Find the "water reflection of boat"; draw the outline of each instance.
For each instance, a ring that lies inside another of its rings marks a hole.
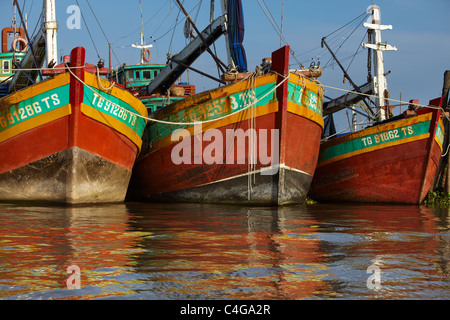
[[[450,230],[450,223],[448,219],[448,209],[441,217],[438,209],[434,209],[412,205],[395,205],[343,204],[338,207],[331,204],[323,204],[317,211],[311,206],[312,213],[322,229],[317,235],[321,242],[320,249],[327,258],[327,263],[329,275],[326,282],[331,285],[336,292],[345,297],[354,297],[358,299],[405,299],[431,297],[439,299],[442,292],[447,291],[441,286],[437,286],[434,280],[446,278],[450,269],[448,239],[441,233]],[[369,288],[367,282],[372,273],[368,267],[375,266],[380,270],[380,289],[376,290]]]
[[[118,291],[116,287],[122,285],[120,277],[132,271],[135,261],[134,257],[142,252],[139,242],[148,235],[141,231],[132,231],[129,227],[129,215],[124,204],[90,207],[45,207],[5,205],[1,207],[0,218],[0,228],[2,232],[0,236],[0,259],[1,263],[0,284],[0,294],[1,298],[17,299],[89,299],[135,293],[130,290],[122,289]],[[81,272],[80,283],[81,290],[67,290],[67,282],[72,273],[67,272],[68,266],[78,266]]]
[[[144,240],[143,246],[147,251],[137,257],[136,271],[144,273],[151,273],[155,281],[164,281],[165,286],[159,289],[157,285],[151,290],[155,293],[161,292],[161,296],[175,295],[181,299],[297,299],[311,298],[327,291],[325,281],[327,271],[324,265],[325,258],[320,248],[320,240],[315,236],[317,224],[314,217],[308,213],[304,206],[265,208],[243,208],[231,206],[192,204],[153,204],[141,212],[142,204],[127,203],[128,209],[141,217],[131,224],[136,229],[151,231],[154,236]]]
[[[192,299],[213,300],[236,299],[347,299],[448,298],[446,283],[450,268],[449,245],[447,233],[450,228],[448,210],[426,208],[417,206],[329,205],[242,208],[231,206],[192,204],[160,204],[128,203],[90,207],[39,207],[0,204],[0,298],[5,299],[84,299],[107,298],[142,299]],[[365,286],[369,275],[366,270],[374,263],[382,269],[381,290],[375,291]],[[66,268],[71,265],[77,265],[81,271],[81,290],[68,290],[66,286],[69,275]]]

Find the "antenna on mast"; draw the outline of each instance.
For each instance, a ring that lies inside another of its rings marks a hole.
[[[144,27],[143,20],[142,5],[141,0],[139,0],[141,17],[141,30],[140,45],[132,44],[132,47],[139,48],[141,49],[141,64],[144,64],[144,61],[147,62],[150,60],[150,51],[147,49],[153,46],[151,45],[145,45],[144,36]],[[148,52],[148,57],[145,56],[146,52]]]

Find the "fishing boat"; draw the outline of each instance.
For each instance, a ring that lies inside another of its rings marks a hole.
[[[324,116],[328,116],[324,122],[332,124],[333,113],[346,107],[348,108],[368,95],[375,94],[376,106],[379,111],[374,123],[363,129],[344,134],[336,134],[336,130],[331,129],[332,136],[325,137],[320,146],[320,153],[309,196],[315,200],[322,202],[363,202],[386,203],[417,204],[421,203],[432,186],[438,167],[443,147],[444,129],[441,110],[442,98],[431,100],[428,107],[420,105],[417,100],[411,100],[408,110],[397,116],[393,116],[387,98],[387,87],[384,70],[382,51],[397,49],[381,42],[381,31],[393,27],[381,25],[379,6],[371,6],[372,22],[364,25],[375,33],[372,43],[363,44],[374,52],[374,61],[377,73],[372,82],[358,88],[359,92],[353,92],[324,103]]]
[[[229,64],[220,79],[223,86],[190,96],[152,112],[144,134],[145,143],[134,167],[128,194],[130,199],[149,201],[281,205],[305,202],[317,162],[323,123],[322,113],[323,89],[317,78],[321,74],[319,66],[312,65],[309,69],[289,70],[290,46],[285,46],[277,50],[251,73],[247,71],[245,52],[242,47],[243,33],[242,4],[238,1],[223,1],[224,15],[216,19],[200,33],[191,21],[197,35],[181,52],[173,56],[169,63],[147,87],[148,94],[165,92],[194,61],[202,52],[209,51],[207,47],[223,34],[226,38]],[[221,67],[220,60],[213,56]]]
[[[37,35],[25,44],[28,48],[8,82],[7,94],[0,99],[0,201],[38,201],[74,204],[114,202],[122,202],[125,197],[133,165],[142,145],[142,135],[148,114],[142,102],[127,91],[100,77],[109,71],[101,65],[92,65],[85,62],[85,50],[82,46],[74,48],[69,56],[64,57],[64,62],[57,66],[55,2],[51,0],[45,0],[45,21]],[[17,0],[15,4],[21,15]],[[46,60],[48,67],[42,68]]]
[[[392,121],[387,121],[360,131],[331,139],[321,144],[318,164],[309,195],[315,200],[323,202],[367,202],[417,204],[421,203],[432,186],[437,170],[442,152],[443,132],[443,125],[439,110],[427,108],[417,111],[413,117],[406,117],[402,116]],[[440,107],[441,99],[430,101],[430,105]]]

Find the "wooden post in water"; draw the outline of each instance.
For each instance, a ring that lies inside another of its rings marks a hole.
[[[450,142],[450,122],[447,117],[443,117],[444,133],[444,138],[442,146],[443,148],[441,159],[440,159],[436,176],[434,181],[432,191],[440,191],[450,193],[450,161],[449,150],[448,150]],[[450,70],[444,71],[444,80],[442,94],[441,106],[444,112],[448,114],[450,107],[448,100],[449,95],[450,83]]]
[[[442,95],[443,99],[443,103],[442,107],[443,107],[445,111],[447,111],[446,108],[448,105],[449,99],[450,79],[450,70],[448,70],[444,72],[444,81]]]
[[[444,109],[444,113],[449,111],[448,105],[448,101],[450,85],[450,70],[448,70],[444,72],[444,79],[442,95],[443,100],[442,101],[442,108]],[[450,176],[450,157],[447,153],[446,158],[447,156],[446,169],[445,167],[446,175],[445,188],[445,192],[450,193],[450,182],[449,184]],[[449,145],[450,141],[450,130],[449,121],[447,120],[443,120],[445,121],[445,125],[444,126],[446,131],[445,133],[447,136],[447,142]],[[444,153],[448,150],[444,149],[443,152]]]

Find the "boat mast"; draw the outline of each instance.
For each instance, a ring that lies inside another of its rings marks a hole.
[[[57,64],[58,60],[57,55],[57,34],[58,24],[56,20],[56,16],[55,1],[53,0],[45,0],[46,16],[46,20],[44,25],[46,37],[46,51],[47,65]]]
[[[142,5],[141,0],[138,2],[140,3],[141,21],[141,64],[144,64],[144,49],[145,51],[144,44],[145,46],[144,39],[144,26],[143,22]]]
[[[141,17],[141,26],[140,41],[140,45],[133,44],[130,46],[141,49],[141,58],[140,63],[143,64],[144,64],[144,58],[146,49],[152,47],[152,45],[145,45],[144,36],[144,25],[143,20],[142,5],[141,0],[139,0]]]
[[[374,34],[372,43],[362,43],[363,46],[374,51],[374,56],[373,56],[376,73],[373,79],[375,95],[376,95],[376,105],[380,110],[379,115],[377,120],[381,121],[386,119],[386,113],[387,113],[385,100],[388,93],[387,88],[387,84],[384,71],[383,51],[396,51],[397,47],[386,44],[381,42],[381,30],[392,29],[392,25],[381,25],[380,12],[380,8],[373,4],[370,8],[372,15],[372,23],[364,23],[363,26],[373,30]]]

